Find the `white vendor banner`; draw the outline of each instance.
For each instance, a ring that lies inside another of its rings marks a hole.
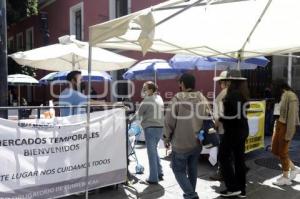
[[[0,198],[32,198],[37,199],[54,198],[84,191],[86,186],[86,168],[89,167],[89,171],[88,188],[92,189],[124,182],[127,174],[126,151],[126,122],[124,109],[119,108],[99,112],[91,113],[89,156],[89,163],[86,162],[86,143],[87,139],[86,124],[86,115],[81,115],[65,117],[58,117],[51,120],[30,120],[12,121],[0,119],[0,186]]]

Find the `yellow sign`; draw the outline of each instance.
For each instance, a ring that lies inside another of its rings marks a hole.
[[[246,141],[246,153],[257,150],[258,149],[264,148],[264,144],[265,126],[265,116],[266,102],[264,101],[251,101],[250,103],[250,107],[247,111],[248,122],[249,126],[249,136],[247,140]]]

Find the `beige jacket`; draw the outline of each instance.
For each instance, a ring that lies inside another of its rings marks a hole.
[[[296,126],[298,126],[300,124],[299,119],[299,101],[297,96],[294,92],[290,91],[285,91],[282,95],[280,103],[281,104],[280,109],[280,114],[279,121],[287,125],[287,130],[285,139],[287,140],[291,140],[293,137],[296,131]]]
[[[179,153],[186,153],[191,151],[201,146],[197,138],[197,134],[202,127],[203,121],[203,117],[207,116],[208,110],[207,112],[208,103],[206,99],[201,92],[180,92],[173,98],[166,112],[165,118],[164,137],[164,142],[172,144],[172,150]]]

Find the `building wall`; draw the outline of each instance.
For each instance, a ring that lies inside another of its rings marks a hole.
[[[70,34],[70,8],[73,6],[83,2],[83,25],[84,27],[83,40],[88,41],[88,27],[108,20],[112,17],[115,8],[110,6],[113,0],[57,0],[39,11],[48,13],[49,40],[49,44],[58,43],[58,37]],[[40,16],[32,16],[34,17],[27,18],[10,27],[8,31],[8,37],[13,36],[15,37],[18,32],[23,31],[25,36],[25,30],[33,26],[34,28],[34,48],[39,47],[44,45],[43,40],[43,34],[41,31]],[[212,97],[211,91],[213,91],[213,80],[212,82],[213,72],[204,72],[194,71],[197,78],[197,89],[203,91],[208,97]],[[165,99],[170,99],[178,90],[178,86],[176,80],[166,80],[162,81],[157,81],[161,92]],[[130,1],[128,10],[132,12],[152,6],[164,1],[166,0],[127,0]],[[136,52],[128,51],[120,53],[138,60],[155,58],[168,59],[174,55],[168,54],[160,54],[148,53],[144,58],[141,52]],[[48,87],[37,87],[35,90],[34,100],[38,102],[46,101],[51,98]],[[135,83],[137,87],[137,91],[133,99],[136,100],[140,100],[140,90],[143,83],[138,81]],[[36,79],[38,79],[46,75],[49,71],[38,70]],[[101,92],[101,86],[97,86],[97,91]]]
[[[165,0],[131,0],[132,7],[131,5],[132,12],[133,11],[135,11],[143,9],[151,6],[156,5],[162,2],[167,1]]]
[[[12,51],[18,50],[16,48],[16,36],[20,33],[24,34],[23,35],[23,46],[25,46],[26,42],[25,40],[26,36],[26,29],[28,29],[32,27],[34,28],[34,39],[38,38],[39,36],[39,27],[34,24],[38,24],[38,17],[36,16],[35,16],[28,18],[24,19],[19,23],[18,24],[14,24],[8,28],[7,40],[8,39],[13,38],[13,43],[14,43]],[[35,39],[34,44],[35,46],[39,46],[39,41]]]
[[[84,6],[85,4],[84,11],[84,16],[85,20],[84,31],[85,40],[88,41],[88,31],[90,26],[109,20],[109,0],[84,0]]]
[[[41,10],[43,12],[47,12],[48,14],[48,23],[50,36],[49,41],[50,44],[57,43],[57,38],[63,35],[68,35],[69,33],[69,8],[74,5],[80,2],[80,0],[56,0],[54,3]]]
[[[281,78],[287,81],[288,79],[288,57],[278,56],[274,56],[272,57],[273,65],[273,74],[272,72],[273,79]],[[291,85],[294,91],[295,90],[297,93],[299,97],[300,95],[300,58],[293,58],[292,61],[292,81]],[[294,55],[300,55],[298,54],[300,53],[296,54]]]
[[[83,2],[84,35],[83,40],[88,41],[88,27],[95,24],[103,22],[109,19],[109,5],[108,0],[56,0],[51,4],[40,10],[40,12],[46,12],[48,15],[48,24],[50,36],[49,39],[49,44],[58,43],[58,37],[70,34],[70,8],[73,6]],[[25,32],[25,29],[34,26],[35,30],[35,47],[39,47],[43,45],[42,40],[42,35],[40,31],[40,23],[39,16],[33,16],[20,21],[20,22],[11,26],[8,30],[8,38],[11,36],[16,36],[17,33],[21,31]]]

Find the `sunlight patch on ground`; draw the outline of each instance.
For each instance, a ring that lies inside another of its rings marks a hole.
[[[281,175],[277,175],[279,176],[276,176],[272,178],[266,180],[262,183],[259,183],[259,184],[271,187],[275,189],[278,189],[284,191],[286,190],[278,186],[271,184],[274,182],[280,177],[281,177]]]
[[[299,184],[291,187],[293,188],[293,189],[297,191],[300,191],[300,185]]]
[[[201,199],[202,198],[216,198],[220,196],[216,191],[214,188],[215,187],[217,188],[221,186],[221,183],[218,181],[211,182],[210,180],[209,184],[207,180],[199,179],[198,178],[197,185],[197,191]]]

